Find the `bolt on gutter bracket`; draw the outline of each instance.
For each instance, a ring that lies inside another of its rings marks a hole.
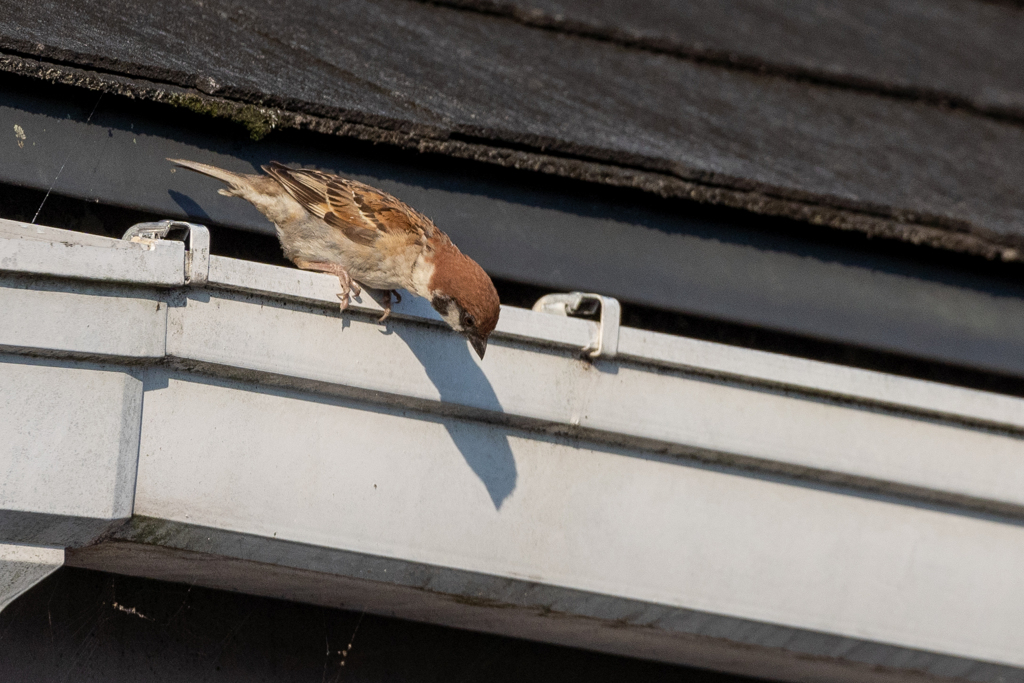
[[[544,295],[534,305],[532,311],[567,316],[582,314],[594,314],[600,308],[597,338],[582,350],[591,358],[612,358],[617,355],[621,314],[621,306],[617,299],[592,293],[574,292]]]
[[[152,243],[152,241],[165,239],[171,230],[184,229],[187,233],[185,264],[185,282],[190,285],[201,286],[208,282],[210,258],[210,235],[207,226],[176,220],[162,220],[155,222],[138,223],[129,228],[123,236],[121,240],[143,243]]]

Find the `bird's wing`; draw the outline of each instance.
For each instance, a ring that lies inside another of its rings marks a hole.
[[[435,228],[430,220],[391,195],[362,183],[319,171],[293,169],[273,161],[264,170],[281,184],[307,211],[343,233],[350,241],[371,247],[381,236],[389,235],[423,243],[434,234]]]

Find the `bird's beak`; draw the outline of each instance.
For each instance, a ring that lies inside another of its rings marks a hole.
[[[467,338],[482,361],[484,357],[487,345],[487,339],[484,337],[471,336]]]

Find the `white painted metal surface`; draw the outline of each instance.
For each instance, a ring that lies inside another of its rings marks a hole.
[[[0,612],[9,605],[13,600],[62,566],[64,561],[64,548],[0,543]]]
[[[1024,509],[1024,443],[1014,434],[972,429],[915,416],[882,413],[781,391],[752,390],[749,386],[627,363],[589,363],[575,359],[579,346],[572,352],[495,340],[492,362],[473,361],[458,336],[439,334],[436,326],[397,328],[388,333],[370,320],[284,307],[207,291],[188,294],[188,304],[169,309],[167,354],[179,359],[270,374],[284,381],[310,381],[446,404],[446,410],[492,412],[491,419],[516,421],[549,431],[583,435],[599,441],[632,444],[652,440],[656,449],[718,461],[774,469],[827,472],[831,479],[884,488],[915,487],[924,498],[957,500],[975,507]],[[339,352],[340,345],[356,354]],[[544,318],[531,323],[542,328]]]
[[[31,275],[0,265],[0,311],[18,312],[15,324],[0,325],[0,343],[10,354],[0,366],[2,429],[19,482],[56,475],[55,481],[113,481],[107,492],[135,486],[133,518],[96,545],[68,552],[72,564],[343,606],[616,652],[788,680],[905,680],[919,676],[984,681],[1024,681],[1024,400],[621,327],[616,359],[580,360],[600,332],[594,322],[505,307],[484,363],[421,301],[406,297],[387,327],[374,322],[381,308],[366,294],[344,314],[338,311],[333,277],[211,256],[206,287],[89,276],[90,283],[34,264]],[[0,483],[0,521],[30,510],[51,520],[126,517],[122,502],[85,514],[54,489]],[[89,416],[71,442],[49,425],[70,429],[84,404]],[[100,535],[84,533],[64,547],[84,546]],[[138,470],[124,466],[127,452],[138,455]]]
[[[84,545],[131,514],[135,480],[142,405],[142,382],[126,371],[85,368],[71,362],[0,355],[0,540],[64,546]]]
[[[1024,630],[1006,627],[1021,623],[1022,605],[1005,597],[1024,594],[1024,527],[865,497],[701,467],[626,449],[594,449],[575,442],[464,421],[409,417],[402,409],[367,411],[356,402],[322,400],[311,402],[302,394],[172,375],[145,399],[158,419],[144,421],[135,513],[150,518],[514,579],[518,578],[594,593],[1024,666]]]
[[[92,235],[81,237],[76,233],[0,219],[0,270],[115,282],[125,282],[171,286],[184,284],[183,253],[183,243],[170,241],[156,241],[141,243],[114,240]]]

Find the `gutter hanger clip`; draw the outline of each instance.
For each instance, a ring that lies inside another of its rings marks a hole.
[[[592,293],[573,292],[546,295],[537,300],[532,309],[533,311],[566,316],[579,315],[592,315],[600,311],[597,338],[582,350],[591,358],[614,358],[617,354],[621,313],[621,306],[617,299]]]
[[[181,229],[186,232],[185,277],[185,284],[201,286],[208,282],[210,258],[210,235],[207,226],[176,220],[163,220],[155,222],[138,223],[129,228],[123,236],[122,240],[140,243],[151,243],[156,240],[164,240],[171,231]]]

